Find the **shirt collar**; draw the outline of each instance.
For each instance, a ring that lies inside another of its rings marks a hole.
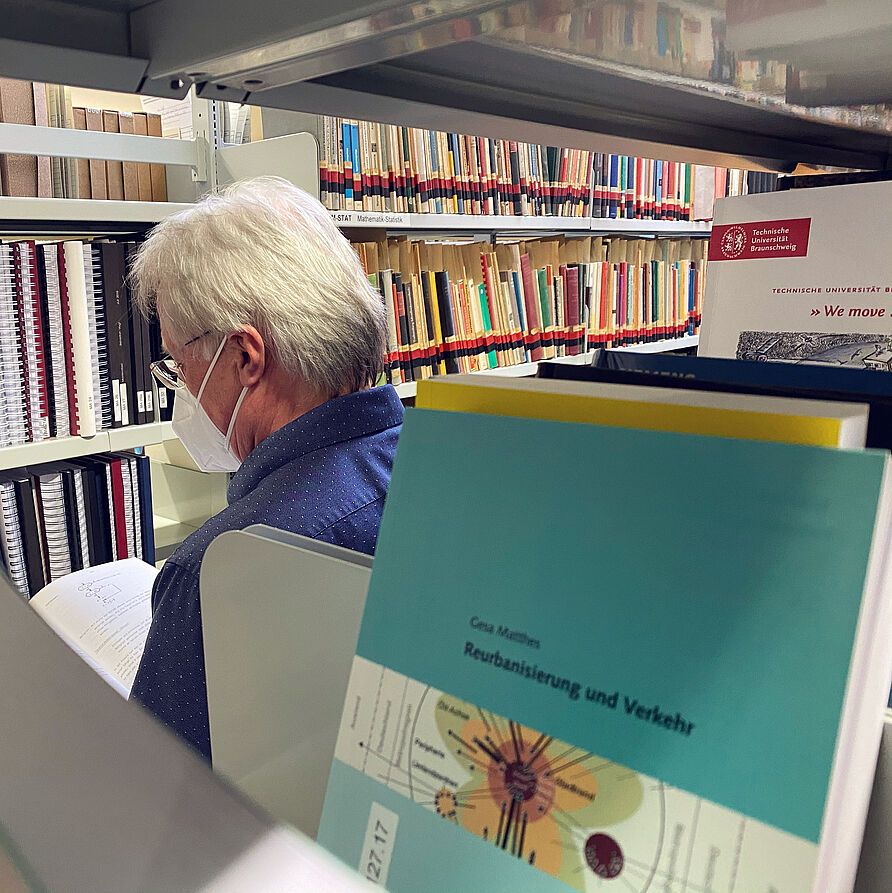
[[[403,407],[395,390],[390,384],[333,398],[307,412],[271,434],[253,449],[230,481],[226,500],[231,504],[247,495],[269,474],[288,463],[316,450],[375,433],[402,424]]]

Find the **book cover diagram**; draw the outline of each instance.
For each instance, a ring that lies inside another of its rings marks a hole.
[[[892,370],[892,255],[886,210],[892,197],[892,181],[795,190],[718,200],[710,242],[699,355],[763,361],[813,362],[884,371]]]
[[[344,861],[393,893],[603,890],[776,893],[848,889],[852,884],[888,690],[892,655],[880,632],[891,623],[882,559],[889,537],[884,454],[519,418],[414,409],[407,412],[382,525],[318,839]]]

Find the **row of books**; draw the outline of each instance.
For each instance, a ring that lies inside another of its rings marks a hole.
[[[674,3],[629,3],[624,0],[604,0],[596,4],[561,12],[546,12],[532,24],[515,30],[522,39],[534,45],[582,54],[690,77],[724,80],[733,75],[728,62],[734,58],[724,48],[724,18],[710,4]]]
[[[601,346],[616,346],[676,338],[698,332],[704,284],[706,241],[686,239],[639,239],[590,237],[575,239],[533,239],[494,245],[486,242],[439,242],[399,239],[354,244],[370,282],[381,292],[387,313],[387,375],[394,384],[443,374],[474,371],[580,353]]]
[[[161,354],[161,336],[157,321],[147,321],[133,306],[127,284],[128,259],[137,243],[106,241],[88,243],[72,240],[37,245],[31,240],[0,245],[0,383],[3,393],[0,402],[0,447],[35,442],[51,437],[92,436],[99,430],[156,421],[155,390],[148,365]],[[157,390],[158,417],[166,421],[172,413],[172,400],[164,388]]]
[[[725,15],[716,3],[692,3],[680,0],[652,3],[633,3],[626,0],[599,0],[598,4],[583,4],[563,12],[549,9],[533,22],[502,33],[530,45],[593,58],[608,65],[613,62],[680,76],[686,86],[721,93],[749,103],[789,109],[785,96],[788,77],[800,76],[781,62],[764,58],[742,58],[728,46]],[[887,131],[892,129],[892,108],[887,104],[851,106],[794,107],[797,113],[816,119],[851,126]],[[746,4],[734,4],[735,10],[743,9]]]
[[[137,557],[151,564],[155,562],[149,459],[145,455],[123,452],[11,470],[0,475],[0,549],[7,573],[19,592],[28,599],[47,584],[74,571],[129,557]]]
[[[152,201],[168,201],[165,168],[160,164],[3,154],[0,158],[0,194],[10,196]],[[73,106],[70,87],[4,78],[0,78],[0,122],[162,137],[161,117],[157,114],[137,112],[133,113]]]
[[[710,219],[715,198],[743,194],[754,181],[742,171],[496,139],[324,116],[316,130],[320,141],[320,187],[322,203],[331,210],[492,215],[580,217],[675,220]]]

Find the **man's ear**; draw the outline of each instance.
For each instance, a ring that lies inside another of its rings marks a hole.
[[[262,378],[267,368],[268,358],[263,339],[257,329],[247,324],[241,329],[232,333],[229,337],[229,348],[235,350],[238,375],[242,387],[249,387],[258,383]]]

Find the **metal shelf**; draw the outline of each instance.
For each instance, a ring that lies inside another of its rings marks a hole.
[[[151,202],[50,198],[12,197],[0,197],[0,234],[52,234],[61,235],[69,233],[122,233],[145,229],[170,215],[187,208],[188,204],[172,202]]]
[[[100,431],[93,437],[75,437],[50,438],[43,441],[0,448],[0,470],[10,469],[90,455],[97,453],[130,449],[175,439],[169,422],[156,422],[143,425],[137,425]]]
[[[194,82],[201,97],[574,147],[727,166],[790,168],[798,162],[880,170],[888,165],[892,138],[869,123],[821,120],[821,111],[796,105],[797,88],[807,101],[880,102],[892,99],[888,42],[892,29],[886,3],[875,0],[816,5],[784,15],[767,7],[743,18],[735,7],[726,23],[723,4],[712,0],[678,2],[678,15],[691,16],[692,50],[662,46],[651,32],[645,42],[596,43],[583,25],[592,5],[581,0],[563,5],[559,14],[540,0],[456,0],[450,3],[336,0],[327,4],[254,0],[247,16],[241,0],[60,0],[53,3],[18,3],[0,38],[0,75],[181,98]],[[753,60],[796,68],[787,83],[769,73],[765,84],[732,83],[738,61]],[[641,0],[642,21],[656,21],[661,0]]]
[[[683,336],[678,338],[661,341],[629,345],[609,349],[614,350],[641,353],[655,353],[693,348],[698,346],[699,342],[699,334]]]
[[[416,231],[480,233],[499,232],[529,235],[540,233],[571,232],[690,236],[708,236],[711,229],[710,221],[670,221],[579,217],[446,214],[428,214],[362,211],[331,211],[332,218],[340,228],[385,229],[398,232]]]
[[[625,346],[610,349],[644,353],[652,353],[696,347],[699,342],[699,335],[691,335],[672,339]],[[528,362],[476,371],[470,374],[492,375],[506,377],[530,377],[536,375],[539,362]],[[573,356],[558,357],[545,361],[577,365],[588,365],[591,361],[594,352],[588,352]],[[398,396],[403,399],[416,397],[417,382],[405,382],[394,386]]]
[[[142,162],[181,165],[197,167],[202,163],[197,141],[142,135],[87,131],[68,128],[0,123],[0,144],[6,152],[30,155],[102,159],[132,162]]]
[[[525,234],[562,232],[580,232],[680,236],[707,236],[711,228],[710,221],[670,221],[582,217],[433,214],[350,211],[331,211],[332,218],[339,227],[361,229],[385,229],[393,231],[446,232],[499,232]],[[189,208],[191,204],[174,202],[146,202],[76,199],[0,197],[0,231],[58,231],[71,228],[70,224],[87,225],[93,230],[113,232],[136,225],[149,226],[175,213]]]

